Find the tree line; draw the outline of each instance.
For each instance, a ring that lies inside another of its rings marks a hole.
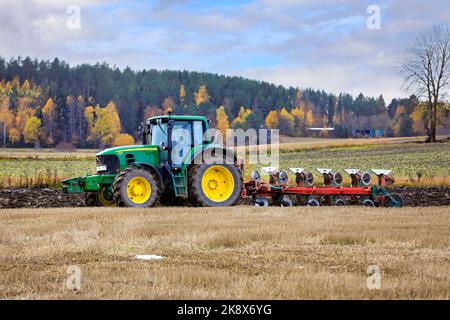
[[[72,67],[56,58],[50,61],[19,57],[8,61],[0,57],[0,141],[6,146],[42,145],[51,146],[68,144],[80,147],[100,147],[133,143],[138,136],[137,127],[146,118],[164,113],[168,108],[172,108],[175,114],[206,115],[221,131],[230,128],[279,128],[282,134],[297,136],[309,136],[309,127],[334,127],[336,137],[351,137],[352,130],[369,128],[384,129],[385,135],[401,136],[426,133],[427,127],[426,110],[415,96],[403,99],[395,99],[387,106],[383,97],[368,97],[361,94],[356,97],[343,93],[336,95],[319,90],[277,86],[266,82],[206,73],[183,71],[164,71],[150,70],[134,71],[129,68],[121,69],[107,64],[83,64]],[[444,109],[436,118],[444,126],[449,111]],[[328,131],[322,131],[319,135],[326,136]]]

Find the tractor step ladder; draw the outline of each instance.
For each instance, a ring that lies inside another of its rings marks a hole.
[[[186,178],[182,170],[179,172],[173,173],[173,182],[175,194],[177,196],[187,196],[187,191]]]

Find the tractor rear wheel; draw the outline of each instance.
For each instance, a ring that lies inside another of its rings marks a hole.
[[[204,163],[194,167],[189,171],[188,184],[188,188],[189,198],[192,204],[198,206],[205,206],[214,207],[235,205],[240,198],[243,184],[242,180],[242,176],[239,169],[235,165],[229,164],[206,164]]]
[[[128,168],[116,177],[113,183],[113,194],[115,202],[122,207],[152,207],[157,203],[159,196],[159,188],[153,175],[149,172],[143,169],[133,168]]]

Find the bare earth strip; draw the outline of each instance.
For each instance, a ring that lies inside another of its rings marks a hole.
[[[314,208],[301,207],[287,208],[258,208],[246,206],[220,209],[198,208],[111,209],[103,208],[25,209],[2,210],[0,217],[0,298],[119,298],[123,299],[184,298],[200,299],[217,298],[246,299],[272,298],[301,299],[325,299],[340,298],[387,299],[450,298],[450,207],[433,207],[390,209],[356,207]],[[81,270],[81,291],[66,290],[67,267],[77,265]],[[367,289],[367,267],[377,265],[381,270],[381,289]],[[138,254],[152,254],[166,257],[162,260],[138,261],[131,258]]]

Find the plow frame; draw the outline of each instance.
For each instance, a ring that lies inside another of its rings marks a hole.
[[[358,203],[358,197],[361,197],[372,200],[377,206],[392,207],[402,207],[402,201],[391,195],[384,185],[376,186],[354,186],[350,187],[336,186],[332,186],[328,185],[324,186],[300,186],[278,185],[273,185],[269,183],[251,180],[245,183],[242,196],[244,198],[251,197],[255,205],[260,198],[268,198],[277,199],[280,203],[285,196],[323,197],[328,204],[331,204],[334,197],[345,196],[350,197],[352,203]]]

